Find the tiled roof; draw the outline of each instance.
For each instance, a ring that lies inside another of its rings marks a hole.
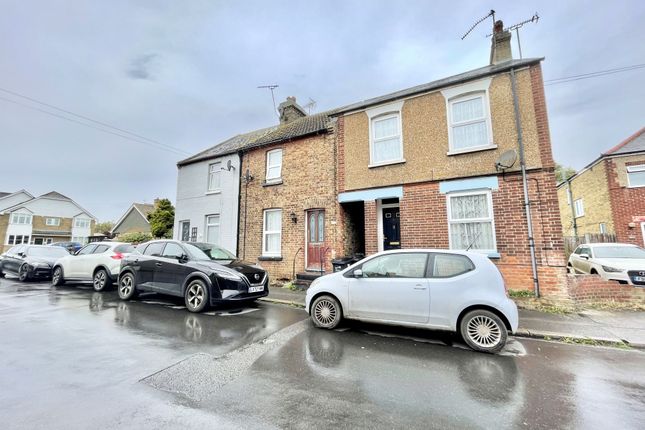
[[[133,203],[133,206],[140,212],[145,216],[147,217],[148,214],[154,211],[154,204],[149,204]]]
[[[615,155],[631,153],[645,151],[645,126],[637,132],[603,154],[604,155]]]
[[[13,193],[4,192],[0,192],[0,198],[4,197],[11,194]]]
[[[70,198],[59,193],[55,191],[51,191],[51,192],[42,195],[39,197],[45,197],[67,200],[71,200]]]

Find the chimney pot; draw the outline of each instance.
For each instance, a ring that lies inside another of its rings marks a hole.
[[[280,124],[285,124],[302,117],[307,116],[306,111],[300,106],[296,103],[296,98],[292,96],[288,96],[287,99],[278,106],[278,110],[280,115]]]

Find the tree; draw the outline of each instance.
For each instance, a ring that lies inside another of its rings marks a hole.
[[[111,230],[114,226],[114,222],[110,221],[104,221],[106,222],[97,223],[94,228],[94,233],[105,234],[103,235],[110,236],[110,232]]]
[[[173,229],[174,221],[175,209],[170,200],[165,198],[163,199],[156,199],[154,204],[155,208],[147,217],[150,225],[152,235],[157,238],[171,238]]]
[[[564,181],[572,176],[576,173],[576,170],[570,167],[564,166],[558,163],[556,163],[555,171],[556,179],[556,183],[560,183]]]

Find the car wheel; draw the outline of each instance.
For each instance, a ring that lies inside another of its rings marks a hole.
[[[506,343],[508,335],[506,327],[503,321],[496,315],[490,311],[482,310],[475,310],[466,314],[462,320],[460,326],[460,333],[468,346],[477,351],[492,353],[500,351]]]
[[[205,283],[201,280],[192,280],[187,287],[185,293],[185,304],[189,311],[197,313],[203,311],[207,307],[209,300],[208,289]]]
[[[329,329],[333,329],[338,326],[342,318],[342,310],[339,302],[334,297],[327,295],[323,295],[314,300],[311,306],[311,317],[316,327]]]
[[[130,273],[126,273],[119,277],[118,293],[119,297],[123,300],[130,300],[136,297],[137,293],[134,276]]]
[[[108,288],[111,284],[107,271],[103,269],[100,269],[95,272],[93,279],[93,286],[94,290],[98,292],[103,291]]]
[[[55,267],[52,276],[52,285],[55,286],[60,286],[64,284],[65,283],[62,269],[59,265],[58,267]]]
[[[24,264],[20,266],[18,274],[18,277],[21,282],[25,282],[29,280],[29,276],[28,271],[29,269],[27,264]]]
[[[0,278],[4,278],[5,276],[3,272],[2,271],[1,269],[0,272]]]

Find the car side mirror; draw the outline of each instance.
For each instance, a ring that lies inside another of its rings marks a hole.
[[[185,263],[189,260],[188,255],[184,254],[183,254],[179,256],[178,255],[177,260],[181,263]]]
[[[355,269],[353,272],[353,276],[356,278],[362,278],[363,276],[363,271],[360,269]]]
[[[582,254],[580,254],[580,258],[587,260],[591,257],[588,254],[584,253]]]
[[[24,258],[25,257],[25,253],[21,252],[17,253],[17,256],[21,258]]]

